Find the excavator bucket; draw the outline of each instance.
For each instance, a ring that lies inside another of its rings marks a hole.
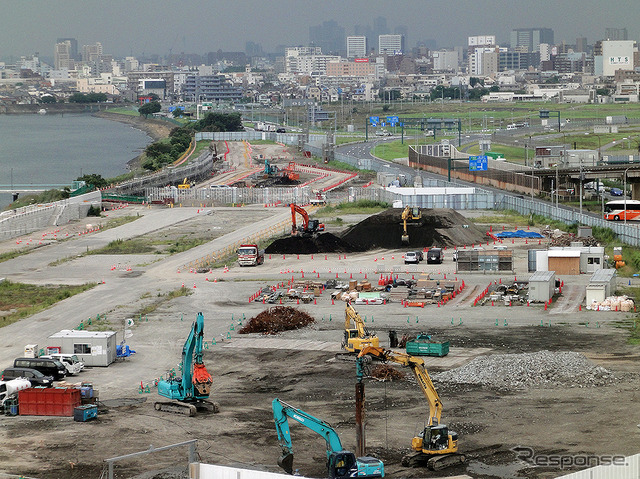
[[[289,474],[293,474],[293,461],[294,457],[292,453],[283,453],[283,454],[278,460],[278,466],[280,467]]]
[[[403,244],[409,244],[409,236],[408,234],[404,234],[401,236],[401,240]]]

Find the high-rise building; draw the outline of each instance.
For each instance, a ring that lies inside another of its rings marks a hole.
[[[75,64],[74,60],[71,55],[71,50],[72,48],[71,43],[68,39],[63,41],[55,44],[54,53],[54,70],[71,70],[75,68]]]
[[[542,43],[554,44],[554,33],[552,29],[548,28],[529,28],[525,29],[512,29],[510,39],[511,40],[510,45],[512,49],[518,48],[518,51],[537,52],[539,51],[539,45]]]
[[[348,36],[346,39],[346,54],[347,58],[361,58],[367,56],[367,40],[366,36]]]
[[[60,43],[68,41],[70,45],[70,50],[69,52],[71,59],[76,60],[80,60],[80,57],[78,55],[78,43],[76,39],[74,38],[58,38],[56,42]]]
[[[402,35],[394,34],[386,34],[384,35],[379,35],[378,40],[378,53],[381,54],[393,55],[402,54],[404,51],[404,38]]]
[[[344,51],[345,39],[345,29],[339,25],[336,21],[324,21],[321,25],[315,26],[311,26],[309,29],[309,37],[311,45],[320,46],[325,53],[331,53],[335,54]]]
[[[637,55],[638,49],[635,41],[603,41],[601,45],[602,49],[602,75],[613,77],[617,70],[634,70],[634,56]]]
[[[478,75],[483,75],[482,56],[485,53],[496,52],[496,39],[495,35],[477,35],[468,37],[467,55],[468,65],[468,70],[469,74]]]
[[[83,45],[82,50],[82,62],[95,62],[99,61],[100,57],[103,53],[103,48],[100,42],[97,42],[93,45]]]
[[[578,52],[587,52],[587,38],[585,37],[580,37],[576,39],[575,51]]]
[[[403,36],[406,49],[407,48],[409,48],[409,31],[407,26],[405,25],[399,25],[394,28],[394,34],[399,34]]]
[[[628,41],[628,33],[626,28],[605,28],[605,40],[618,41]]]

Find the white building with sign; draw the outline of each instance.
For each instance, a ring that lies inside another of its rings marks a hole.
[[[616,70],[634,70],[634,52],[638,51],[637,46],[635,41],[602,41],[602,76],[614,77]]]

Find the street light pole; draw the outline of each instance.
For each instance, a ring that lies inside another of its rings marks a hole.
[[[627,195],[626,191],[627,179],[627,173],[630,168],[626,168],[624,172],[624,184],[623,188],[624,202],[624,211],[625,209],[624,218],[624,223],[626,226],[627,220]]]

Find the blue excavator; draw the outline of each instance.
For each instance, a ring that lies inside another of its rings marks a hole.
[[[184,344],[182,354],[182,360],[179,368],[180,374],[158,382],[158,395],[173,401],[167,402],[160,401],[155,403],[156,410],[195,416],[198,411],[207,411],[217,413],[219,409],[218,405],[208,400],[211,387],[213,381],[204,364],[202,354],[202,347],[204,332],[204,318],[201,312],[197,314],[196,320],[192,325],[190,333]]]
[[[328,479],[365,478],[384,478],[384,465],[379,459],[372,457],[360,457],[356,458],[354,453],[344,450],[338,435],[331,425],[276,398],[272,402],[273,415],[282,452],[282,456],[278,460],[278,465],[289,474],[293,474],[293,448],[288,421],[289,417],[323,437],[326,440]]]

